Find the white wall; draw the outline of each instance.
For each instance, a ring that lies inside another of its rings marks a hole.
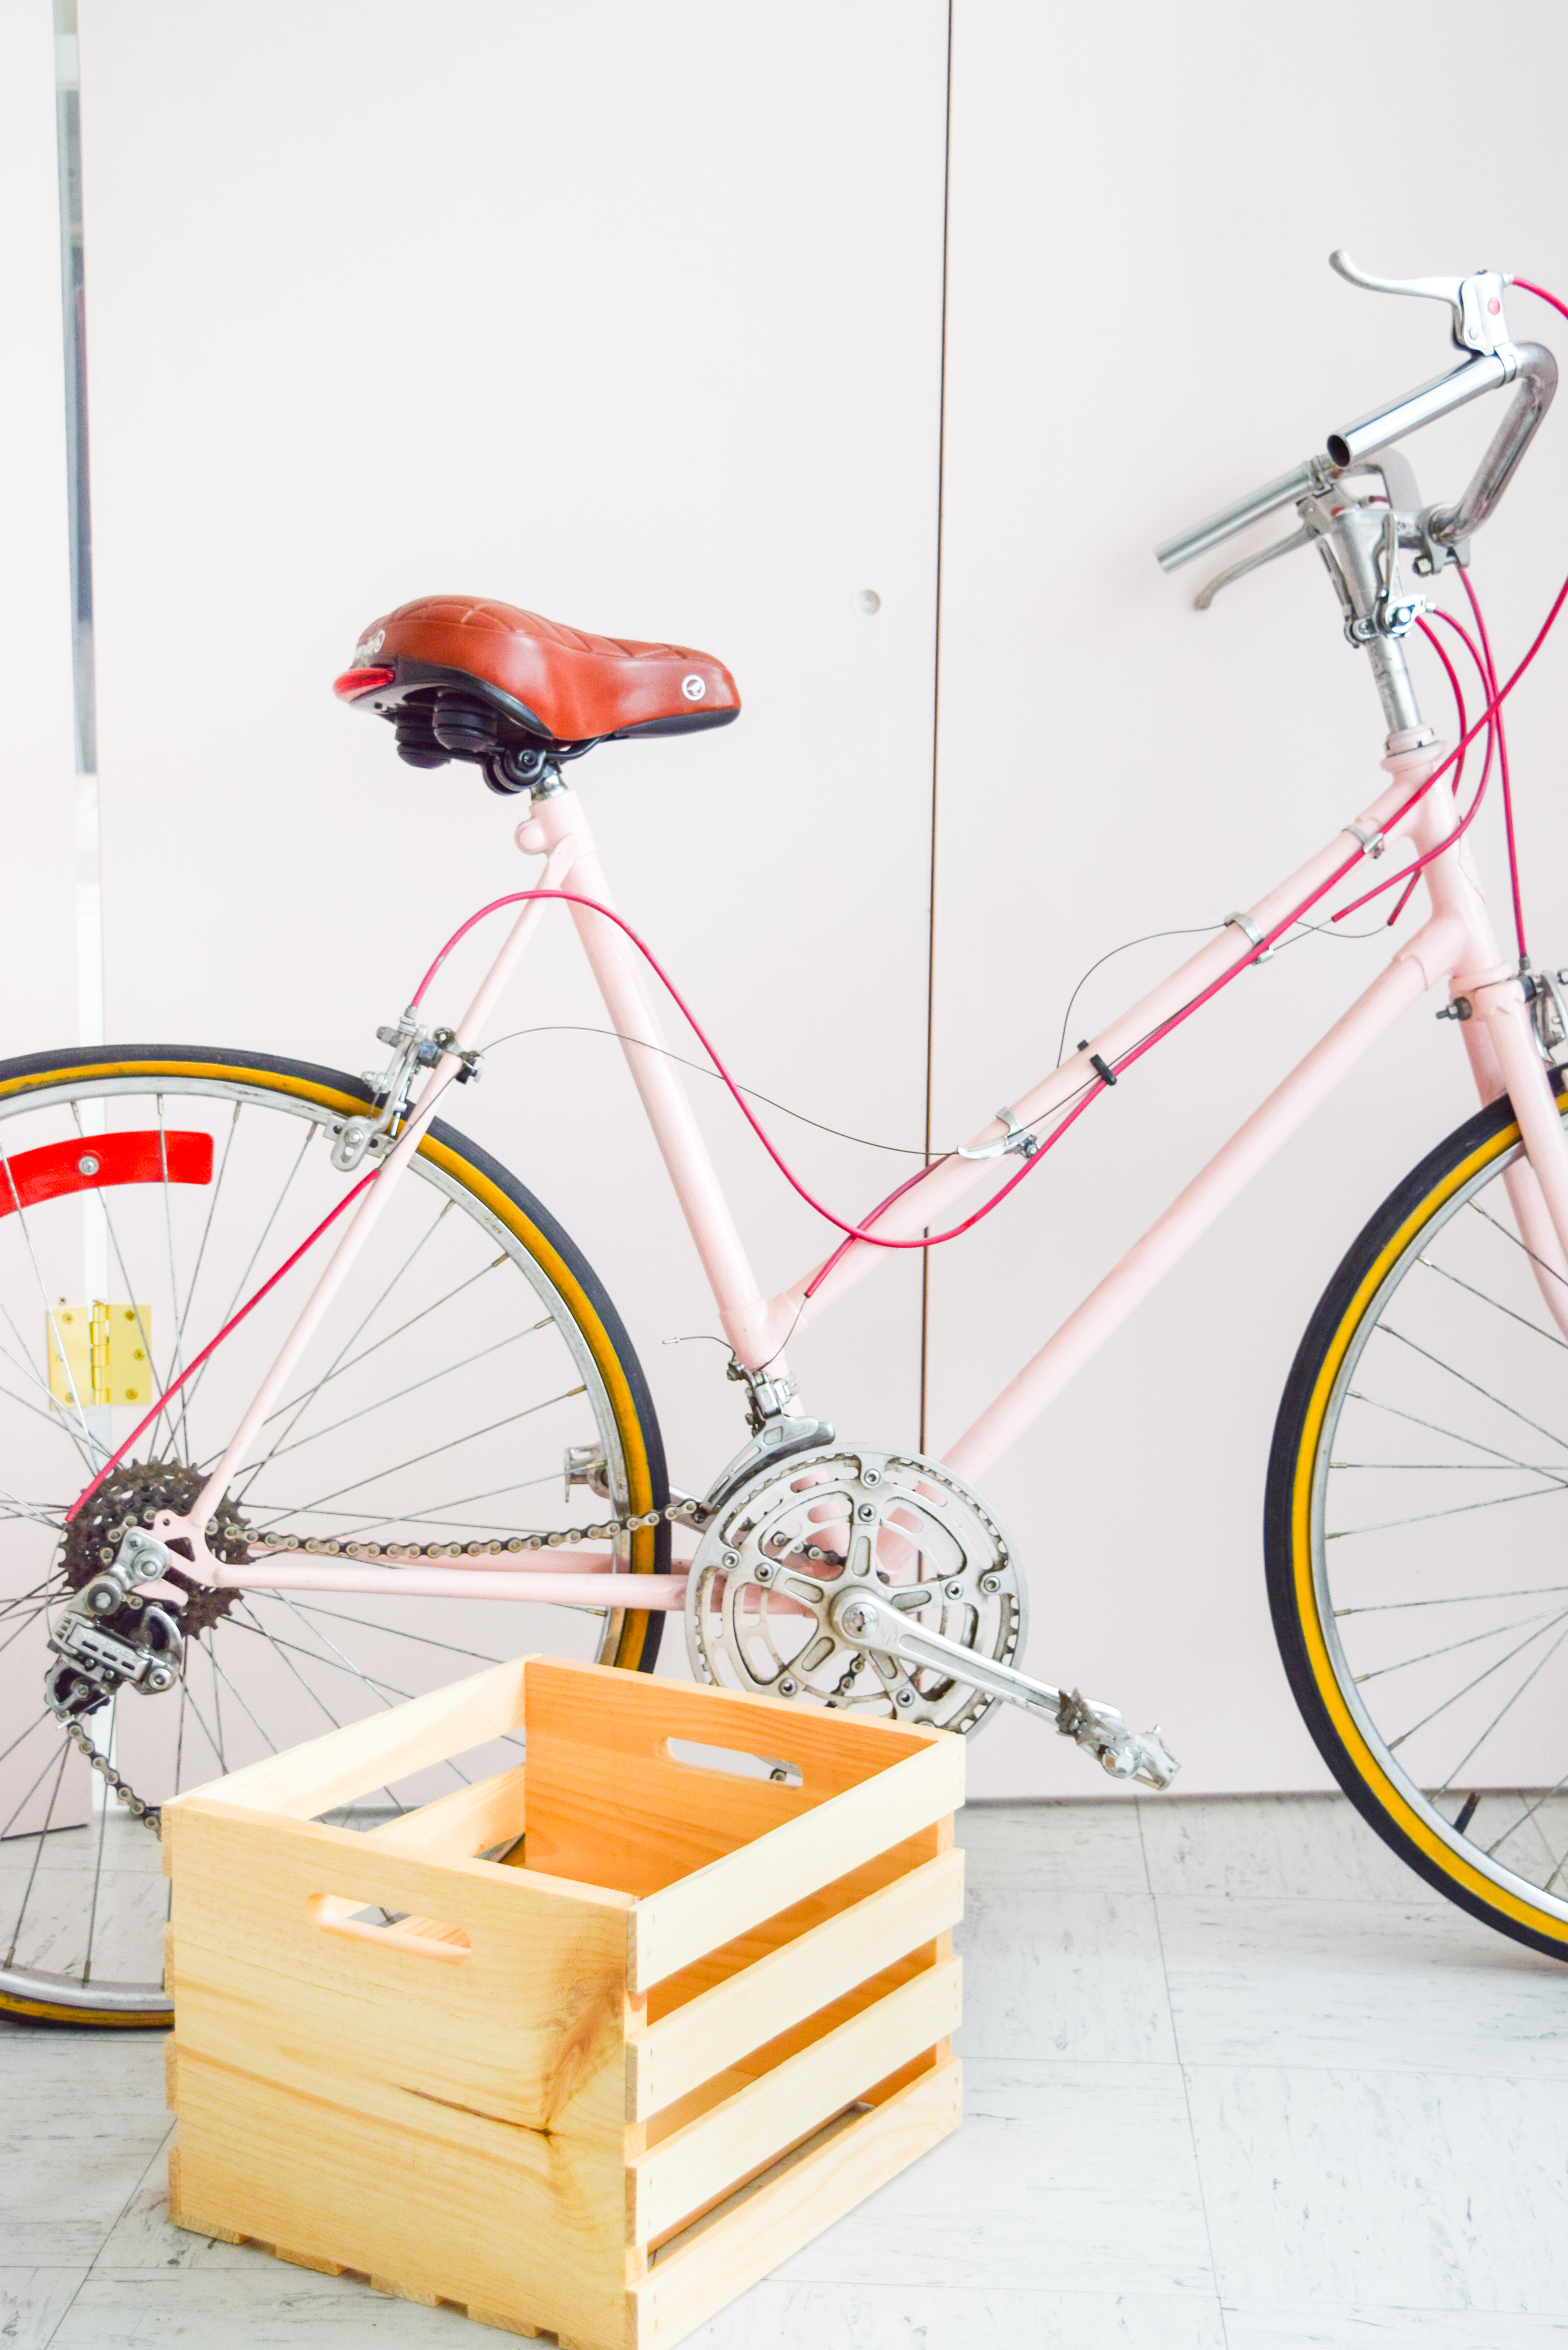
[[[922,1133],[948,25],[935,0],[739,10],[700,0],[554,8],[476,0],[213,10],[190,0],[83,0],[84,99],[111,1033],[186,1030],[358,1066],[428,942],[512,877],[511,814],[463,775],[403,770],[379,727],[334,709],[326,688],[367,619],[410,594],[497,593],[580,625],[701,644],[735,670],[746,712],[712,741],[607,748],[581,781],[627,910],[667,956],[745,1078],[832,1124],[910,1144]],[[1440,0],[1416,22],[1357,18],[1353,68],[1325,55],[1323,16],[1302,5],[1044,11],[1023,0],[958,0],[954,16],[933,1120],[939,1141],[972,1128],[1053,1060],[1065,996],[1096,954],[1141,931],[1217,920],[1300,860],[1370,795],[1382,728],[1316,568],[1272,569],[1197,620],[1147,553],[1154,541],[1321,445],[1326,428],[1444,365],[1442,315],[1355,294],[1324,266],[1334,243],[1387,271],[1499,265],[1568,278],[1552,173],[1556,13],[1512,5],[1508,107],[1472,107],[1474,13]],[[1034,1577],[1031,1663],[1164,1722],[1193,1789],[1322,1783],[1272,1657],[1258,1525],[1269,1426],[1296,1336],[1340,1252],[1392,1180],[1468,1106],[1457,1054],[1419,1011],[993,1480]],[[934,1267],[929,1435],[940,1450],[1377,965],[1377,941],[1293,949],[1123,1085],[1009,1210]],[[658,1389],[678,1482],[701,1488],[737,1438],[718,1350],[659,1341],[714,1326],[610,1044],[556,1036],[498,1054],[472,1121],[574,1229],[624,1306]],[[916,1424],[919,1274],[905,1259],[798,1349],[809,1402],[848,1434],[909,1440]],[[1481,549],[1499,650],[1518,649],[1556,580],[1557,425]],[[1542,949],[1568,950],[1551,888],[1564,849],[1547,738],[1563,671],[1552,656],[1513,724]],[[814,1230],[720,1112],[709,1121],[771,1286],[810,1256]],[[1011,1718],[976,1744],[974,1791],[1101,1791],[1084,1760]],[[846,1205],[888,1188],[883,1162],[784,1124],[803,1169]],[[552,949],[521,983],[515,1023],[596,1017],[571,964]],[[1458,484],[1491,420],[1471,412],[1413,450],[1428,495]],[[1076,1035],[1162,966],[1157,946],[1091,982]]]
[[[1442,370],[1452,358],[1443,310],[1355,291],[1324,266],[1334,245],[1387,275],[1505,267],[1561,289],[1568,279],[1568,232],[1557,187],[1563,15],[1518,1],[1487,19],[1450,0],[1404,16],[1361,13],[1342,69],[1323,12],[1294,1],[1068,11],[959,0],[955,26],[939,842],[935,1133],[945,1140],[1053,1064],[1065,1001],[1085,967],[1117,943],[1165,927],[1216,922],[1295,868],[1374,795],[1384,726],[1317,560],[1304,553],[1231,588],[1201,617],[1189,599],[1210,571],[1294,527],[1288,509],[1211,561],[1166,578],[1150,547],[1319,449],[1331,428]],[[994,1503],[1032,1560],[1033,1664],[1164,1723],[1190,1791],[1327,1784],[1278,1668],[1261,1573],[1262,1488],[1274,1410],[1300,1332],[1341,1253],[1393,1182],[1474,1105],[1461,1051],[1422,1003],[992,1477]],[[1137,1066],[1005,1211],[934,1266],[932,1443],[952,1438],[1378,968],[1389,949],[1376,938],[1293,946]],[[1475,577],[1504,664],[1521,653],[1563,574],[1568,426],[1556,415],[1476,552]],[[1511,729],[1538,959],[1558,960],[1568,935],[1568,825],[1553,736],[1568,659],[1560,639],[1514,702]],[[1082,1759],[1010,1717],[975,1746],[974,1792],[1085,1792]],[[1424,497],[1456,494],[1501,413],[1493,400],[1407,444]],[[1069,1047],[1200,941],[1174,940],[1135,951],[1091,980],[1075,1013]],[[1478,67],[1507,53],[1507,105],[1471,103]],[[1513,333],[1558,342],[1554,315],[1513,295]],[[1449,723],[1433,661],[1421,657],[1432,720]],[[1500,883],[1494,816],[1482,832],[1482,864]]]

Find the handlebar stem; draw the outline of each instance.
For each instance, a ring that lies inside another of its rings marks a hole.
[[[1418,606],[1402,599],[1397,573],[1397,518],[1388,504],[1330,497],[1303,503],[1301,510],[1305,528],[1315,537],[1341,603],[1348,642],[1366,652],[1390,735],[1424,727],[1400,640]]]

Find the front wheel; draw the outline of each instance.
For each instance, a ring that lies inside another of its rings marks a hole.
[[[330,1163],[334,1129],[371,1106],[365,1085],[334,1071],[241,1051],[154,1046],[54,1053],[0,1064],[0,2010],[95,2024],[166,2024],[161,1970],[165,1895],[155,1841],[133,1816],[95,1796],[83,1743],[148,1804],[533,1646],[649,1670],[663,1621],[655,1610],[551,1609],[508,1600],[185,1586],[180,1602],[146,1607],[135,1593],[95,1626],[133,1659],[148,1645],[157,1669],[99,1698],[70,1682],[76,1742],[45,1695],[63,1607],[112,1560],[125,1530],[192,1503],[331,1253],[328,1236],[193,1375],[74,1521],[69,1505],[175,1378],[343,1195],[350,1180]],[[494,1555],[517,1537],[607,1516],[652,1513],[669,1500],[659,1434],[642,1372],[610,1302],[567,1236],[504,1168],[437,1120],[215,1516],[214,1547],[239,1562],[269,1535],[330,1553],[352,1544]],[[475,1758],[374,1794],[361,1826],[514,1755]],[[644,1526],[617,1541],[617,1565],[636,1573],[668,1570],[669,1526]]]
[[[1507,1176],[1523,1164],[1519,1129],[1506,1097],[1467,1121],[1411,1173],[1370,1220],[1334,1276],[1297,1353],[1277,1419],[1268,1479],[1265,1533],[1270,1601],[1286,1675],[1320,1752],[1362,1816],[1420,1877],[1471,1914],[1536,1950],[1568,1959],[1568,1349],[1542,1289],[1561,1278],[1527,1249],[1511,1207]]]

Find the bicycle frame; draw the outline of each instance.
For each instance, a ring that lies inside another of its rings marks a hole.
[[[1451,791],[1433,787],[1397,827],[1433,860],[1422,869],[1431,910],[1390,963],[1241,1127],[943,1456],[944,1464],[972,1483],[1009,1448],[1400,1014],[1441,979],[1448,978],[1481,1103],[1509,1093],[1525,1149],[1506,1180],[1547,1307],[1568,1336],[1568,1145],[1517,973],[1500,955],[1467,842],[1451,840],[1458,822]],[[544,858],[538,889],[562,893],[625,1055],[732,1347],[746,1368],[783,1378],[784,1343],[865,1275],[882,1251],[856,1239],[772,1298],[763,1297],[627,935],[595,909],[614,907],[581,803],[566,785],[535,798],[515,837],[520,850]],[[275,1365],[188,1517],[161,1516],[153,1532],[190,1542],[198,1573],[218,1586],[524,1598],[558,1604],[676,1608],[684,1605],[685,1577],[623,1575],[603,1553],[554,1551],[541,1566],[384,1567],[281,1551],[237,1567],[211,1557],[200,1532],[320,1323],[461,1066],[535,935],[547,899],[526,903],[322,1274]],[[1385,831],[1444,757],[1440,743],[1393,736],[1385,790],[1318,853],[1019,1100],[1013,1126],[1033,1128],[1064,1107],[1095,1076],[1094,1061],[1114,1062],[1208,986],[1258,958],[1258,943],[1345,865],[1346,834],[1380,856]],[[988,1161],[950,1155],[940,1159],[873,1221],[881,1237],[915,1240],[982,1178]],[[973,1149],[1003,1143],[1010,1130],[995,1118],[974,1138]]]

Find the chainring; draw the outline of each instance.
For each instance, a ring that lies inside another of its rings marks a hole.
[[[981,1499],[944,1466],[922,1456],[875,1447],[830,1444],[763,1469],[725,1499],[705,1531],[690,1571],[686,1605],[687,1646],[695,1675],[714,1686],[967,1732],[978,1727],[997,1701],[953,1677],[859,1649],[833,1627],[828,1611],[848,1578],[874,1578],[882,1594],[931,1630],[1003,1664],[1012,1662],[1027,1633],[1027,1591],[1007,1537]]]

